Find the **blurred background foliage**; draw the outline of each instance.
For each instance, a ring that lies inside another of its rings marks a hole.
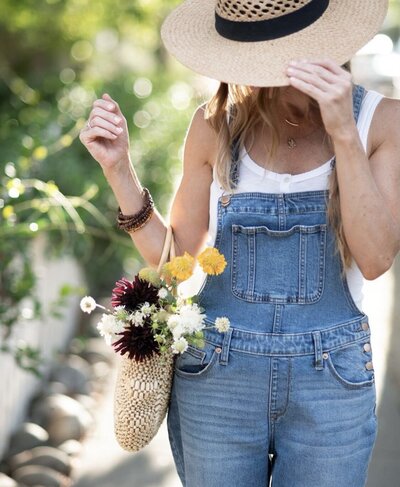
[[[86,293],[96,296],[108,296],[115,281],[123,275],[132,277],[144,263],[128,236],[115,228],[117,204],[100,167],[91,157],[78,139],[79,131],[85,123],[93,101],[107,91],[119,103],[127,120],[131,138],[132,160],[142,184],[149,188],[160,212],[167,217],[175,183],[181,172],[182,147],[186,130],[195,107],[203,101],[203,89],[196,85],[197,77],[167,54],[160,38],[160,26],[167,13],[181,1],[141,0],[17,0],[2,0],[0,4],[0,182],[0,321],[6,337],[21,314],[20,302],[29,295],[34,303],[31,317],[41,316],[40,298],[35,295],[35,276],[32,271],[29,241],[41,232],[45,232],[49,242],[47,251],[49,258],[64,254],[74,255],[83,267],[88,286]],[[391,0],[390,22],[385,29],[398,50],[400,8],[398,0]],[[59,291],[63,299],[70,292],[83,292],[66,286]]]
[[[167,3],[160,0],[103,0],[99,2],[83,0],[2,0],[0,7],[0,172],[1,182],[0,205],[0,321],[6,338],[21,312],[20,303],[29,294],[34,302],[32,318],[40,316],[40,299],[35,294],[35,276],[32,271],[29,241],[40,232],[46,232],[49,242],[47,251],[50,258],[63,254],[73,254],[83,266],[88,285],[87,293],[96,296],[109,296],[114,282],[123,275],[132,277],[144,263],[129,236],[115,227],[117,203],[99,165],[91,157],[78,138],[79,131],[85,123],[94,100],[107,92],[119,103],[127,120],[130,133],[132,162],[143,185],[148,187],[160,212],[167,217],[176,178],[181,170],[181,154],[185,132],[194,109],[201,100],[189,79],[190,73],[167,56],[159,35],[161,22],[176,1]],[[59,294],[65,296],[69,291],[64,287]]]

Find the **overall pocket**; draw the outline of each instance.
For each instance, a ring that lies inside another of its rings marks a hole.
[[[232,258],[231,285],[232,293],[237,297],[246,301],[258,302],[307,304],[316,302],[321,297],[324,283],[325,265],[325,256],[327,224],[309,225],[295,225],[287,230],[272,230],[266,226],[245,226],[232,224]]]
[[[179,376],[187,378],[193,378],[206,375],[211,369],[218,358],[218,353],[221,349],[216,345],[205,340],[205,346],[202,348],[193,346],[189,344],[185,352],[181,354],[177,355],[175,362],[175,373]]]
[[[326,358],[329,371],[336,381],[348,388],[354,389],[373,386],[375,382],[370,340],[368,337],[362,340],[326,353]]]

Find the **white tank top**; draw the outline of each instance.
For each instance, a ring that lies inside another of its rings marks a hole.
[[[332,170],[331,163],[333,158],[313,170],[294,175],[287,173],[277,173],[263,168],[254,162],[243,148],[240,154],[241,162],[239,166],[239,180],[236,192],[257,192],[280,193],[320,190],[328,189],[329,176]],[[380,93],[371,90],[366,92],[361,107],[357,125],[363,146],[366,151],[369,130],[375,109],[383,97]],[[223,190],[218,183],[216,173],[216,166],[214,166],[213,175],[213,180],[210,187],[209,224],[207,246],[213,246],[215,242],[217,223],[217,206],[218,198],[223,194]],[[362,311],[364,277],[353,258],[352,264],[346,271],[346,276],[350,292],[357,307]],[[193,274],[187,281],[179,284],[179,291],[184,295],[193,295],[198,293],[205,279],[206,275],[197,264]]]

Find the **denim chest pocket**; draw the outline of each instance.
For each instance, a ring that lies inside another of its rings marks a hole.
[[[351,389],[368,387],[374,385],[375,381],[371,346],[369,338],[326,353],[326,357],[328,368],[333,378],[345,387]]]
[[[306,304],[317,302],[322,295],[325,271],[325,256],[327,224],[307,225],[295,225],[287,230],[273,230],[266,226],[245,226],[232,224],[232,256],[231,285],[232,293],[237,297],[246,301],[258,302]]]
[[[211,369],[215,363],[218,357],[219,347],[210,342],[205,341],[205,345],[202,349],[189,344],[185,351],[177,356],[175,362],[175,374],[182,377],[189,378],[193,378],[206,375]]]

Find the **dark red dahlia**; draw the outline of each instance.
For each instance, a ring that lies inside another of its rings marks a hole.
[[[125,278],[122,278],[116,282],[116,285],[112,291],[112,295],[111,302],[113,307],[123,305],[127,311],[133,311],[147,301],[150,305],[158,303],[158,293],[159,289],[147,281],[140,279],[137,274],[132,282]]]
[[[112,345],[117,353],[118,352],[122,355],[128,352],[128,357],[137,361],[143,361],[146,357],[150,357],[154,352],[159,354],[158,343],[154,340],[154,336],[151,327],[151,317],[146,317],[142,326],[136,326],[132,325],[128,327],[122,332],[117,334],[122,337],[112,343]]]

